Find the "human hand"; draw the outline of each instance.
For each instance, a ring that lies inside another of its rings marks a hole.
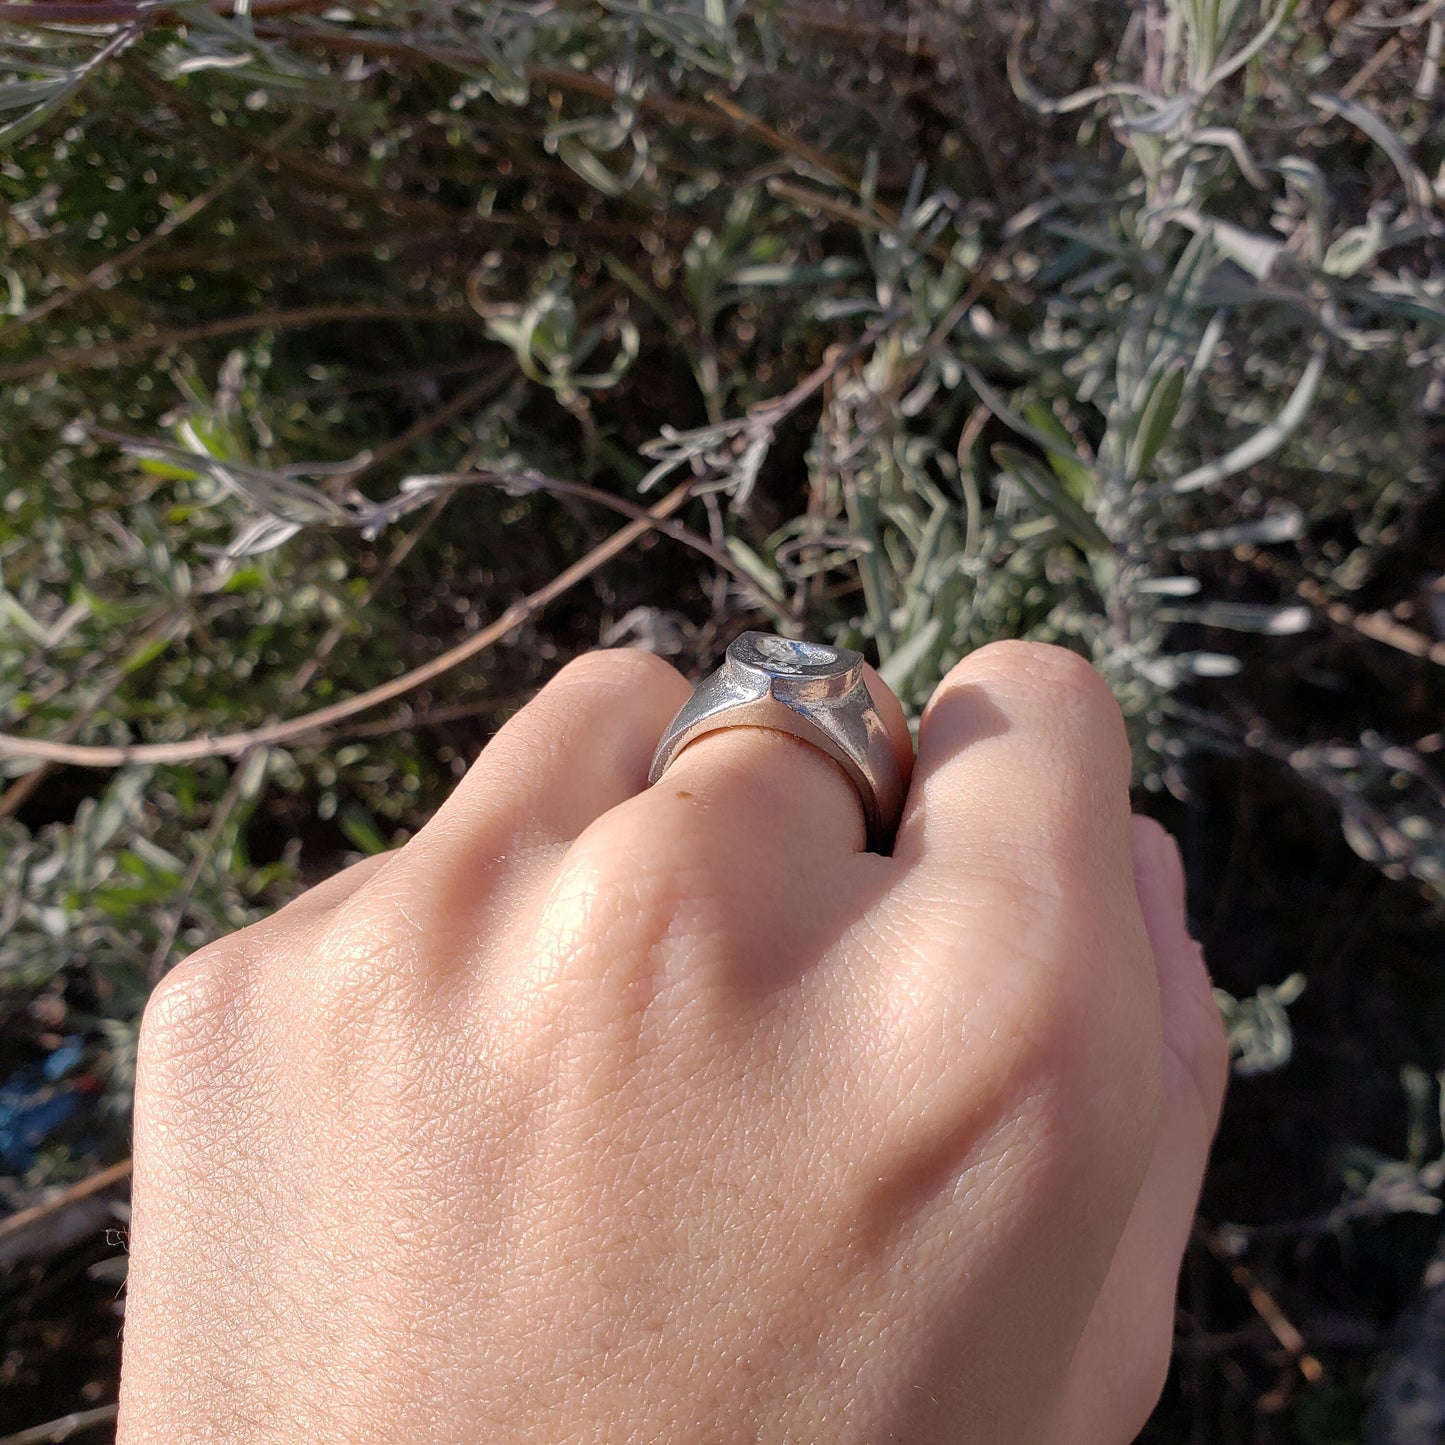
[[[689,689],[670,666],[641,652],[597,652],[569,666],[499,733],[437,816],[400,850],[349,869],[267,920],[195,954],[157,988],[141,1030],[120,1442],[261,1441],[967,1441],[971,1445],[1124,1445],[1147,1418],[1167,1366],[1176,1274],[1224,1084],[1223,1036],[1197,948],[1187,939],[1178,853],[1157,825],[1129,817],[1129,758],[1117,707],[1092,669],[1059,649],[1002,643],[978,651],[950,674],[926,711],[907,808],[892,857],[864,853],[860,802],[836,766],[802,742],[753,728],[714,733],[689,746],[655,788],[644,787],[652,746]],[[905,756],[901,710],[872,682]]]

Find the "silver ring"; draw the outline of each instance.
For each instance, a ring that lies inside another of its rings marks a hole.
[[[866,688],[862,656],[854,651],[747,631],[728,647],[723,665],[697,685],[692,696],[665,730],[652,760],[648,783],[655,784],[683,749],[702,735],[732,727],[760,727],[786,732],[822,751],[839,765],[855,785],[864,809],[869,850],[883,852],[890,846],[902,812],[903,790],[898,760],[886,726]]]

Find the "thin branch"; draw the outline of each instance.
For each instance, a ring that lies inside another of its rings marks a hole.
[[[596,504],[629,518],[642,519],[651,516],[647,509],[622,497],[590,486],[558,479],[530,469],[516,476],[480,469],[472,471],[436,475],[427,479],[439,485],[480,483],[515,490],[521,486],[529,490],[540,490],[559,496],[573,497]],[[680,522],[673,519],[653,519],[654,529],[705,557],[749,590],[758,609],[766,612],[780,622],[789,620],[778,605],[729,554]]]
[[[69,742],[79,734],[115,691],[126,674],[127,659],[135,657],[180,624],[175,614],[167,611],[140,635],[140,639],[127,649],[126,657],[107,675],[103,675],[93,693],[66,721],[61,729],[58,741]],[[52,769],[53,763],[44,763],[13,781],[0,796],[0,820],[13,816],[23,805]],[[62,679],[62,690],[67,680]]]
[[[811,145],[783,134],[753,114],[717,92],[708,92],[707,101],[722,112],[739,128],[754,136],[781,153],[798,159],[856,192],[862,187],[860,178],[837,163],[826,153]]]
[[[11,782],[0,795],[0,820],[14,816],[36,790],[54,768],[55,763],[45,762]],[[121,678],[118,672],[67,719],[56,741],[68,742],[78,736],[113,693]]]
[[[6,1239],[58,1211],[126,1180],[131,1177],[133,1161],[128,1158],[91,1174],[37,1204],[15,1212],[0,1220],[0,1240]]]
[[[148,967],[148,978],[153,986],[164,973],[187,907],[207,863],[242,795],[249,760],[260,747],[248,749],[237,759],[232,774],[178,890],[168,907],[166,921]],[[438,498],[419,523],[394,546],[386,562],[371,580],[356,605],[355,614],[365,611],[441,514],[446,498]],[[316,647],[281,692],[283,706],[301,696],[345,634],[350,614],[335,620]],[[268,718],[268,726],[281,722],[279,715]]]
[[[1198,1231],[1197,1235],[1213,1255],[1227,1270],[1237,1286],[1247,1297],[1251,1305],[1309,1384],[1318,1385],[1329,1377],[1321,1362],[1309,1349],[1305,1337],[1289,1318],[1278,1302],[1248,1266],[1223,1247],[1216,1235],[1209,1231]]]
[[[68,3],[64,0],[32,0],[32,3],[0,3],[0,20],[28,27],[39,24],[84,25],[125,22],[174,23],[186,21],[185,11],[146,7],[123,0],[96,0],[92,3]],[[246,8],[255,17],[278,17],[330,8],[331,0],[253,0]],[[233,3],[214,4],[211,8],[217,15],[230,16],[236,13],[237,5]]]
[[[118,1415],[118,1403],[79,1412],[75,1412],[39,1425],[0,1438],[0,1445],[48,1445],[66,1440],[78,1432],[91,1430],[114,1421]]]
[[[1280,560],[1253,544],[1242,544],[1233,548],[1233,556],[1290,587],[1309,606],[1337,627],[1350,630],[1370,640],[1439,666],[1445,666],[1445,643],[1403,623],[1386,611],[1359,613],[1335,596],[1320,582],[1282,564]]]
[[[460,391],[448,402],[430,412],[391,440],[369,449],[364,466],[347,479],[352,482],[359,476],[378,467],[409,450],[418,442],[439,429],[453,418],[490,399],[517,375],[516,356],[509,354],[506,360]]]
[[[81,766],[109,768],[134,763],[172,764],[214,757],[233,757],[253,747],[284,743],[335,724],[432,681],[487,649],[622,552],[687,502],[695,483],[690,479],[672,490],[641,518],[625,525],[543,586],[508,608],[498,619],[432,661],[364,693],[282,723],[214,737],[195,738],[183,742],[116,746],[80,746],[0,734],[0,756],[26,757]]]

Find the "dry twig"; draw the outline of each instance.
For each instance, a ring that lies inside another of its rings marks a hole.
[[[695,484],[690,479],[673,489],[647,512],[646,518],[625,525],[543,586],[509,607],[498,619],[433,660],[367,692],[289,720],[220,736],[194,738],[183,742],[113,746],[81,746],[0,734],[0,756],[26,757],[86,767],[117,767],[132,763],[172,764],[214,757],[234,757],[254,747],[288,743],[391,700],[441,676],[490,647],[626,549],[685,503]]]

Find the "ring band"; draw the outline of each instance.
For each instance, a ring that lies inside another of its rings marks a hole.
[[[903,790],[898,760],[888,730],[866,687],[862,656],[854,651],[748,631],[729,645],[722,666],[703,680],[662,735],[650,767],[648,783],[655,784],[683,749],[702,735],[732,727],[758,727],[786,732],[820,750],[840,766],[854,784],[864,808],[869,851],[884,852],[890,847],[902,812]]]

